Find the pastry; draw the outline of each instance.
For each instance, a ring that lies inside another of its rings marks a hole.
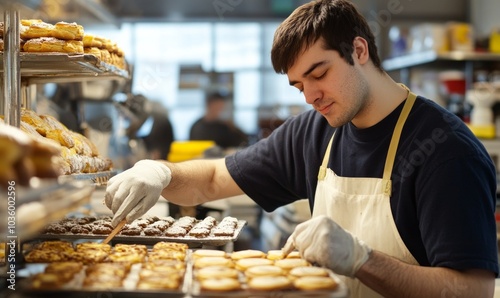
[[[63,279],[61,275],[54,273],[39,273],[34,276],[32,280],[31,285],[34,289],[57,289],[62,287],[66,281],[66,280]]]
[[[102,41],[96,38],[96,36],[92,34],[84,33],[83,40],[83,44],[85,48],[94,48],[98,49],[102,47],[103,45]]]
[[[297,259],[291,258],[293,259],[284,259],[275,261],[275,265],[279,267],[280,267],[286,271],[289,271],[296,267],[310,266],[311,264],[305,260],[303,259]]]
[[[194,268],[202,268],[212,266],[216,266],[233,267],[234,263],[230,259],[223,257],[203,257],[194,260]]]
[[[256,266],[272,265],[273,261],[270,260],[265,258],[245,258],[237,261],[236,262],[236,268],[239,270],[244,271],[251,267]]]
[[[47,23],[44,22],[40,20],[32,20],[32,22],[28,24],[27,22],[26,25],[22,24],[21,23],[20,32],[20,37],[25,40],[34,39],[44,37],[53,37],[52,33],[54,28],[54,25]]]
[[[338,285],[336,281],[332,277],[318,276],[307,276],[301,277],[296,279],[293,283],[294,287],[301,290],[331,290],[335,289]]]
[[[63,40],[52,37],[40,37],[38,38],[29,39],[23,46],[23,50],[26,52],[58,52],[78,54],[84,54],[83,46],[83,42],[75,40]]]
[[[329,276],[329,272],[328,269],[320,267],[310,266],[299,266],[301,267],[296,267],[290,270],[289,272],[289,276],[296,278],[307,276]]]
[[[170,250],[172,250],[182,252],[186,252],[188,248],[188,245],[184,243],[170,242],[160,241],[162,242],[157,242],[157,243],[153,245],[153,251]]]
[[[214,291],[231,291],[240,289],[241,286],[239,281],[237,279],[224,277],[219,278],[217,277],[213,277],[215,278],[205,279],[201,280],[200,283],[201,289],[205,290]]]
[[[84,30],[83,26],[73,22],[73,23],[62,22],[58,22],[52,27],[52,31],[50,36],[60,39],[67,40],[76,40],[80,41],[83,40],[84,34]],[[82,45],[83,47],[83,43],[82,41]]]
[[[180,284],[179,280],[177,279],[169,279],[161,277],[151,277],[153,278],[143,279],[139,280],[137,284],[137,289],[155,290],[166,289],[175,289],[179,288]]]
[[[263,252],[259,250],[249,249],[245,250],[242,250],[231,253],[231,258],[234,260],[238,260],[246,258],[265,258],[266,256],[267,255]]]
[[[201,268],[197,270],[196,270],[195,274],[197,279],[200,280],[210,279],[215,277],[220,278],[230,278],[237,279],[239,275],[239,271],[233,268],[228,267],[224,266],[210,266],[208,267]]]
[[[248,281],[248,288],[255,290],[266,290],[264,291],[281,290],[291,288],[292,283],[287,277],[283,276],[261,276],[253,278]]]
[[[272,265],[259,265],[257,266],[253,266],[244,271],[245,276],[249,278],[252,278],[260,276],[278,276],[283,275],[285,274],[284,270],[279,267]]]
[[[226,252],[221,250],[203,249],[198,249],[192,252],[192,254],[193,258],[208,257],[226,257]]]

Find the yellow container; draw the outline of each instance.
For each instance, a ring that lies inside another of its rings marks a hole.
[[[489,47],[489,51],[492,53],[500,53],[500,28],[497,28],[493,29],[490,36]]]
[[[179,162],[202,157],[205,150],[206,150],[216,145],[214,141],[174,141],[171,145],[169,154],[167,160],[173,162]]]

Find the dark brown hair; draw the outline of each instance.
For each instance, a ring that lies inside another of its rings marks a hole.
[[[319,39],[323,38],[327,50],[336,50],[344,60],[351,65],[355,65],[352,58],[353,48],[353,42],[354,38],[359,36],[367,40],[369,49],[369,55],[374,65],[381,71],[383,71],[378,54],[374,36],[365,18],[359,13],[354,5],[348,0],[316,0],[301,6],[294,11],[277,29],[275,33],[271,54],[271,58],[274,69],[277,73],[286,74],[291,66],[294,64],[301,52],[307,49]]]

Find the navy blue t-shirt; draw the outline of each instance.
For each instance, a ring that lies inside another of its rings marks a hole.
[[[392,183],[391,207],[397,228],[405,244],[420,265],[449,267],[460,270],[473,268],[490,270],[498,274],[496,227],[494,215],[496,203],[496,169],[485,148],[460,119],[435,103],[419,96],[416,101],[403,128],[391,177]],[[270,211],[299,199],[309,198],[311,209],[314,203],[318,171],[330,139],[335,129],[330,126],[324,117],[313,109],[289,119],[267,138],[226,158],[226,165],[231,175],[242,190],[266,211]],[[332,146],[329,166],[337,175],[345,177],[368,177],[381,178],[392,133],[404,103],[402,103],[387,117],[370,128],[358,129],[351,123],[338,128]]]

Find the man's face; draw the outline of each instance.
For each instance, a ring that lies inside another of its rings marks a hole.
[[[320,39],[298,56],[296,61],[287,74],[290,84],[300,90],[304,95],[307,103],[312,105],[314,109],[323,115],[332,127],[338,127],[345,124],[353,119],[363,107],[368,99],[368,84],[362,71],[355,59],[355,65],[349,65],[335,50],[325,50],[323,44],[323,40]]]

